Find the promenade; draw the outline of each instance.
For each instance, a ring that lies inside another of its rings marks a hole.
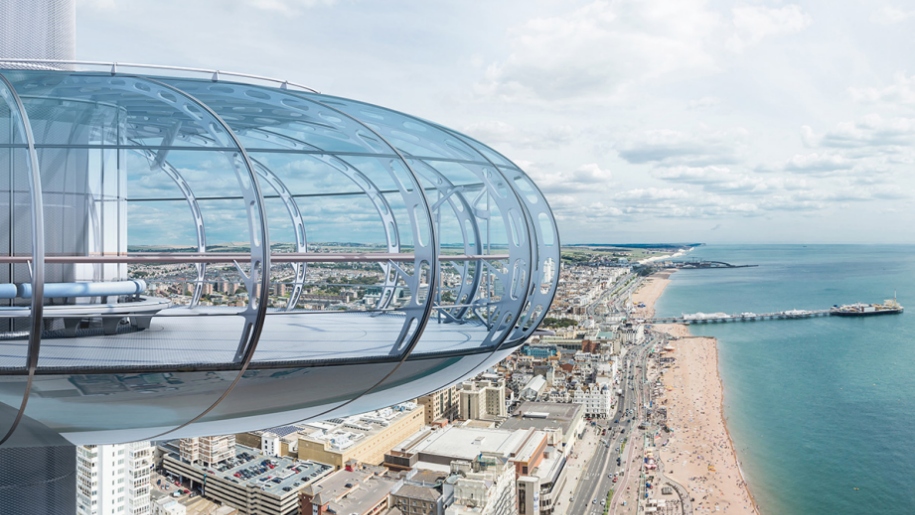
[[[571,511],[572,505],[581,506],[582,502],[576,502],[581,488],[590,478],[587,473],[588,469],[595,464],[594,460],[600,447],[600,427],[588,425],[583,438],[575,445],[567,462],[566,480],[558,494],[557,500],[554,504],[554,515],[579,515],[578,512]]]

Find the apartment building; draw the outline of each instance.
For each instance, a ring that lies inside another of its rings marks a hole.
[[[77,446],[77,495],[76,502],[78,515],[150,515],[150,471],[153,455],[153,448],[148,441],[115,445]]]
[[[181,459],[190,463],[200,463],[206,465],[213,465],[222,462],[235,455],[236,440],[235,435],[221,435],[217,436],[186,438],[180,440],[180,451]]]
[[[460,396],[460,406],[459,415],[462,420],[483,420],[507,417],[505,403],[506,395],[505,380],[500,377],[494,377],[490,379],[467,381],[461,385]]]
[[[460,412],[459,408],[460,392],[461,386],[456,384],[417,398],[417,403],[424,406],[425,410],[425,424],[430,425],[437,420],[444,419],[451,421],[459,418]]]

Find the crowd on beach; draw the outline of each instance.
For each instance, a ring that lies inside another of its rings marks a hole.
[[[713,338],[691,336],[686,325],[656,325],[655,330],[670,334],[672,351],[668,351],[675,360],[662,370],[663,395],[654,401],[667,409],[667,425],[672,432],[663,432],[657,443],[664,474],[686,488],[691,495],[693,511],[697,513],[713,512],[758,514],[758,510],[740,469],[734,447],[726,428],[722,406],[723,399],[722,386],[718,370],[717,341]],[[649,277],[633,296],[633,305],[645,304],[633,316],[648,318],[654,315],[653,305],[669,282],[669,272]]]

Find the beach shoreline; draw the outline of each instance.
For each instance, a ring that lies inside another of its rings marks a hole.
[[[661,377],[665,393],[658,399],[659,405],[667,408],[667,425],[673,430],[665,438],[659,453],[667,476],[684,486],[695,500],[693,507],[696,513],[717,511],[758,515],[758,506],[749,488],[739,462],[734,444],[727,426],[724,408],[724,388],[719,369],[717,338],[692,336],[686,324],[664,324],[655,326],[656,330],[669,334],[674,349],[669,355],[675,358],[674,365],[667,368]],[[654,306],[665,290],[675,270],[666,270],[649,276],[632,296],[635,307],[631,318],[652,318],[655,312]]]

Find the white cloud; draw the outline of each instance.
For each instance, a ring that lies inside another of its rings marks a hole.
[[[801,31],[811,23],[811,17],[796,5],[789,5],[779,8],[770,8],[759,6],[745,6],[732,9],[734,34],[727,43],[730,49],[738,52],[749,46],[759,43],[763,39],[770,36],[794,33]]]
[[[810,148],[818,145],[818,138],[815,133],[811,127],[807,125],[803,125],[801,128],[801,139],[804,146]]]
[[[644,217],[649,216],[661,218],[709,218],[725,216],[754,216],[760,214],[760,208],[757,202],[750,202],[743,200],[733,200],[721,196],[702,193],[691,193],[684,190],[671,188],[649,188],[623,191],[613,199],[622,206],[620,210],[623,216]]]
[[[650,201],[665,200],[682,199],[690,197],[689,193],[684,190],[676,188],[652,188],[641,188],[628,190],[617,193],[614,197],[619,200],[652,200]]]
[[[850,169],[853,165],[852,161],[840,155],[834,154],[824,154],[813,153],[804,155],[798,154],[787,160],[783,167],[784,171],[807,173],[825,173]]]
[[[727,167],[717,166],[695,167],[679,166],[668,168],[658,168],[653,175],[668,182],[696,185],[706,192],[727,195],[753,195],[758,196],[771,194],[782,191],[803,189],[809,186],[806,180],[790,177],[782,177],[762,176],[758,174],[736,173]]]
[[[877,147],[910,145],[915,135],[915,118],[896,117],[887,119],[878,114],[870,114],[855,122],[844,122],[837,125],[836,129],[829,131],[823,136],[821,143],[825,147],[848,148]]]
[[[670,181],[694,184],[709,184],[721,182],[733,177],[730,168],[719,166],[693,167],[685,166],[677,166],[669,168],[662,168],[656,174],[659,178]]]
[[[486,4],[448,0],[436,2],[336,2],[281,0],[79,0],[79,58],[220,68],[287,78],[327,92],[397,109],[462,130],[493,146],[532,175],[560,220],[562,241],[701,241],[715,225],[717,241],[803,241],[812,235],[823,240],[905,241],[914,222],[915,146],[915,69],[905,64],[911,6],[902,2],[869,18],[882,4],[803,2],[799,0],[745,0],[730,3],[707,0],[574,0],[570,2],[509,0]],[[353,233],[356,241],[376,241],[381,228],[368,201],[334,196],[341,202],[301,200],[310,241],[326,240]],[[279,173],[292,192],[319,193],[359,189],[325,164],[264,151],[254,156]],[[130,197],[177,195],[171,180],[131,167]],[[229,191],[236,184],[209,180],[218,168],[175,162],[194,179],[195,189]],[[205,215],[216,240],[243,239],[227,231],[246,226],[223,211],[207,209]],[[287,238],[289,226],[281,201],[267,204],[277,237]],[[383,189],[393,181],[365,159],[354,157]],[[160,209],[150,219],[190,216],[185,204],[176,201],[172,214]],[[193,235],[183,230],[172,239],[193,242]],[[131,216],[137,231],[146,221]]]
[[[488,66],[484,80],[477,84],[475,90],[479,95],[507,100],[542,103],[577,101],[606,102],[614,100],[628,86],[681,71],[711,71],[715,69],[714,61],[705,45],[711,32],[718,24],[718,15],[708,9],[703,0],[681,0],[673,3],[656,0],[626,0],[617,2],[596,1],[561,15],[532,19],[509,32],[511,53],[507,58]]]
[[[567,125],[552,126],[540,131],[519,129],[512,125],[502,121],[494,120],[489,120],[473,123],[463,128],[463,132],[485,142],[489,145],[497,145],[503,142],[516,148],[555,148],[569,143],[575,137],[575,133],[571,127]]]
[[[700,98],[689,101],[687,106],[689,110],[697,109],[695,110],[709,109],[719,105],[721,101],[719,98],[710,96],[705,96]]]
[[[302,10],[319,5],[333,5],[337,0],[246,0],[250,5],[258,9],[269,11],[274,11],[280,14],[288,15],[300,13]]]
[[[617,150],[621,158],[633,164],[653,163],[667,165],[701,165],[734,163],[740,160],[739,155],[745,144],[747,132],[741,129],[732,131],[688,133],[666,129],[644,131],[624,137]]]
[[[915,11],[907,11],[891,6],[885,6],[872,13],[870,20],[875,23],[887,25],[901,23],[915,17]]]
[[[608,192],[612,186],[612,174],[610,170],[603,169],[596,163],[584,164],[572,170],[555,169],[551,166],[545,169],[533,163],[522,163],[524,168],[546,194],[566,194],[578,192],[589,193]]]
[[[875,87],[865,88],[860,88],[852,87],[848,89],[854,101],[865,103],[871,103],[878,102],[882,103],[911,105],[915,104],[915,75],[908,76],[904,73],[900,72],[894,75],[893,84],[880,88]]]
[[[78,0],[78,8],[87,7],[91,9],[108,10],[117,8],[117,0]]]

